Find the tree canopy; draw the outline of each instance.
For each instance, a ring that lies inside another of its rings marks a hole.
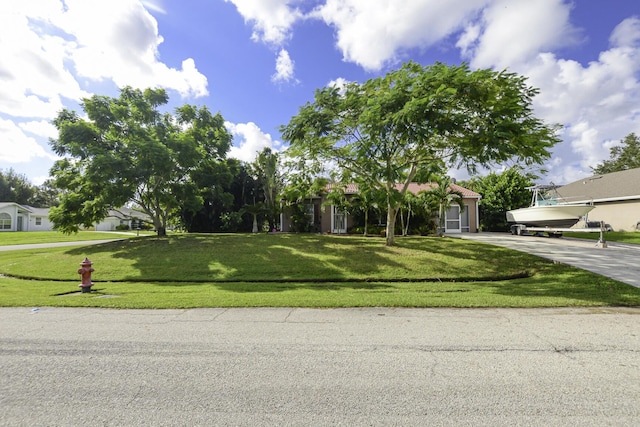
[[[20,204],[29,204],[32,202],[36,189],[31,184],[26,176],[18,173],[11,168],[4,172],[0,169],[0,202],[14,202]]]
[[[637,168],[640,168],[640,138],[633,133],[631,133],[624,138],[619,145],[613,146],[610,150],[610,159],[604,161],[592,169],[593,173],[598,174],[603,174]]]
[[[224,126],[224,120],[219,113],[214,115],[206,108],[187,105],[177,108],[174,115],[158,110],[169,101],[164,89],[142,90],[124,87],[117,98],[95,95],[82,101],[82,107],[89,119],[82,119],[75,111],[62,110],[53,122],[59,132],[59,137],[50,141],[54,152],[64,158],[55,163],[51,171],[55,186],[63,190],[59,206],[51,209],[50,217],[56,229],[68,233],[77,231],[81,225],[89,227],[106,216],[108,211],[132,203],[150,217],[159,236],[165,234],[169,218],[183,210],[197,211],[202,207],[204,195],[216,188],[218,176],[225,175],[227,166],[224,160],[233,139]]]
[[[466,187],[482,195],[479,204],[480,226],[485,231],[505,231],[509,229],[505,213],[509,210],[526,207],[530,204],[531,192],[526,188],[533,185],[534,175],[523,173],[518,167],[512,167],[499,174],[494,172],[482,177],[477,177],[464,184]]]
[[[450,66],[440,63],[430,66],[409,62],[397,70],[363,83],[349,83],[341,88],[331,86],[317,90],[313,101],[301,107],[298,113],[282,129],[283,139],[291,144],[287,155],[323,164],[332,164],[341,171],[342,179],[367,183],[368,188],[382,190],[386,196],[387,212],[387,245],[393,245],[397,212],[409,184],[422,169],[435,170],[443,164],[449,167],[465,167],[470,170],[500,162],[514,161],[529,165],[541,163],[550,156],[549,149],[558,142],[554,127],[546,125],[532,114],[531,102],[538,90],[527,85],[525,78],[512,73],[482,69],[473,71],[466,65]],[[403,184],[400,191],[396,189],[396,183]]]

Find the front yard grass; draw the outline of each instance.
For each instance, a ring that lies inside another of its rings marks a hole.
[[[62,306],[128,308],[262,307],[367,307],[376,306],[399,307],[548,307],[571,306],[640,306],[640,289],[591,273],[512,250],[461,239],[419,237],[399,238],[397,247],[385,247],[382,238],[281,234],[258,234],[196,235],[188,234],[164,238],[143,237],[89,246],[16,251],[0,253],[0,306]],[[79,294],[77,269],[85,256],[94,263],[92,293]]]

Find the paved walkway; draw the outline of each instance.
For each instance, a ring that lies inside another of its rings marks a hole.
[[[116,238],[114,239],[96,240],[65,242],[44,243],[36,244],[9,245],[5,246],[0,246],[0,251],[9,251],[29,249],[34,249],[55,247],[78,246],[93,245],[111,242],[113,241],[122,240],[121,238]]]
[[[606,248],[598,247],[595,241],[581,239],[540,237],[532,236],[517,236],[506,233],[463,233],[460,237],[466,239],[479,241],[490,244],[504,247],[532,254],[586,270],[629,284],[636,287],[640,287],[640,245],[623,244],[608,242]]]

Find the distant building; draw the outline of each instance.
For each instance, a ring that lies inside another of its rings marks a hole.
[[[602,221],[616,231],[628,231],[640,229],[640,168],[636,168],[602,175],[596,175],[582,179],[558,188],[558,193],[566,200],[570,202],[591,202],[596,206],[588,215],[588,222],[598,222]]]
[[[53,225],[49,218],[49,208],[37,208],[12,202],[0,202],[0,232],[9,231],[53,231]],[[106,218],[94,226],[96,231],[115,231],[119,225],[125,225],[132,230],[132,220],[138,220],[149,221],[149,216],[143,213],[129,208],[124,207],[117,210],[110,210]]]
[[[0,232],[7,231],[47,231],[52,229],[52,225],[48,218],[49,210],[41,208],[36,208],[26,205],[22,205],[12,202],[0,202]]]

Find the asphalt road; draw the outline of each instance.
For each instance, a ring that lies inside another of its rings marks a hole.
[[[0,426],[36,425],[129,426],[147,425],[326,426],[390,425],[547,426],[638,426],[640,409],[640,308],[612,309],[288,309],[111,310],[60,308],[0,308]]]

